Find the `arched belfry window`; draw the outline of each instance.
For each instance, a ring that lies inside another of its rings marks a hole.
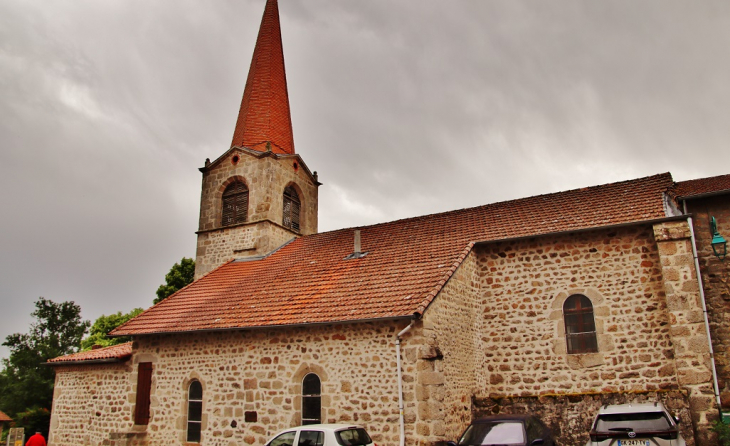
[[[593,306],[589,298],[580,294],[569,296],[563,306],[563,310],[567,348],[567,354],[593,353],[598,351]]]
[[[227,186],[223,194],[222,201],[222,226],[227,226],[246,222],[247,218],[248,201],[249,193],[247,186],[242,181],[236,181]]]
[[[289,186],[284,189],[283,204],[283,226],[297,232],[300,230],[300,202],[298,194],[293,187]]]
[[[313,373],[309,373],[303,378],[302,387],[302,424],[304,425],[321,423],[321,382],[319,377]]]
[[[188,391],[187,433],[187,442],[192,443],[201,443],[202,412],[202,407],[203,391],[201,383],[197,380],[191,382]]]

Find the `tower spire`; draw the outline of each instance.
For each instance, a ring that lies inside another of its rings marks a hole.
[[[278,7],[277,0],[267,0],[254,51],[231,146],[243,146],[263,152],[267,151],[267,144],[273,153],[294,154],[294,144],[284,62]]]

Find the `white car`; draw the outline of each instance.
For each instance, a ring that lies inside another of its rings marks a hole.
[[[679,432],[678,419],[672,416],[661,403],[640,403],[635,404],[606,405],[601,408],[592,426],[590,434],[590,439],[586,446],[686,446],[685,441]]]
[[[376,446],[364,428],[360,426],[344,424],[311,424],[292,428],[281,431],[273,438],[266,443],[266,446],[370,446],[368,445]]]

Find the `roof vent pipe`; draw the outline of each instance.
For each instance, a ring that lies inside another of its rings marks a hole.
[[[359,254],[362,252],[361,249],[361,233],[359,229],[355,229],[354,232],[354,254]]]

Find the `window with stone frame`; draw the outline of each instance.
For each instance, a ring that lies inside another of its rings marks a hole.
[[[580,294],[575,294],[567,298],[563,306],[563,311],[567,349],[567,354],[575,354],[594,353],[598,351],[593,305],[588,297]]]
[[[189,386],[188,391],[187,432],[187,443],[201,443],[201,438],[203,391],[201,383],[195,379]]]
[[[222,215],[221,226],[228,226],[240,223],[245,223],[247,220],[247,213],[249,197],[249,192],[247,186],[241,181],[235,181],[226,187],[223,193],[222,200]]]
[[[301,207],[299,197],[296,191],[293,187],[289,186],[285,188],[283,198],[283,226],[296,232],[300,232],[300,209]]]
[[[313,373],[309,373],[303,378],[302,385],[302,425],[317,424],[321,423],[321,382],[319,376]]]

